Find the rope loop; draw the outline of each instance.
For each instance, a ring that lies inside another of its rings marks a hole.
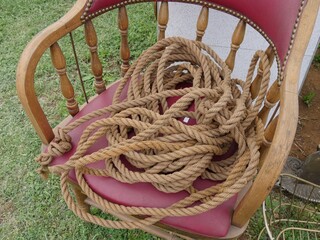
[[[166,216],[190,216],[202,213],[216,207],[240,191],[256,174],[260,155],[259,148],[263,141],[264,127],[257,115],[265,97],[270,77],[270,68],[267,56],[260,50],[253,57],[246,80],[232,79],[230,70],[226,64],[213,50],[203,43],[176,37],[161,40],[141,54],[137,61],[133,63],[119,83],[111,105],[88,114],[71,123],[63,129],[58,129],[54,140],[49,146],[47,152],[41,154],[37,161],[46,168],[53,158],[61,155],[71,149],[71,138],[67,133],[90,120],[94,121],[84,129],[73,155],[65,164],[47,167],[47,171],[61,174],[61,187],[63,195],[70,209],[82,219],[107,227],[116,228],[136,228],[143,225],[149,225],[159,221]],[[118,181],[131,184],[144,182],[151,184],[160,191],[168,193],[187,191],[190,195],[168,207],[156,208],[125,206],[113,203],[104,199],[92,190],[84,178],[86,174],[111,177]],[[111,221],[102,219],[83,211],[73,200],[67,186],[68,174],[70,170],[75,170],[78,183],[84,193],[105,210],[129,215],[150,216],[136,221]],[[250,86],[259,61],[262,65],[262,81],[256,101],[251,98]],[[218,183],[205,189],[197,189],[193,183],[199,178],[216,181]],[[109,146],[87,155],[87,150],[102,138],[106,138]],[[92,168],[87,165],[103,160],[105,167],[101,169]],[[107,113],[109,117],[101,117]]]
[[[47,148],[46,152],[41,153],[36,159],[36,163],[37,162],[42,166],[36,171],[45,179],[47,179],[49,171],[48,172],[48,167],[54,158],[55,157],[61,156],[65,153],[71,150],[72,146],[71,141],[72,140],[70,136],[62,129],[58,128],[54,131],[55,137],[50,143]]]

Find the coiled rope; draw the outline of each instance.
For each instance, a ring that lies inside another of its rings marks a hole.
[[[50,145],[47,152],[41,154],[36,160],[42,165],[40,172],[44,175],[48,172],[61,174],[61,187],[64,198],[68,206],[73,212],[84,220],[110,228],[138,228],[143,225],[150,225],[167,216],[189,216],[205,212],[219,205],[240,191],[255,176],[259,159],[259,148],[263,138],[264,127],[257,115],[265,98],[270,76],[270,66],[266,55],[261,51],[257,51],[251,61],[246,80],[231,79],[231,72],[227,66],[212,49],[200,42],[188,40],[183,38],[173,37],[158,42],[143,53],[120,81],[111,105],[93,112],[56,131],[56,137]],[[167,208],[131,207],[116,204],[105,200],[90,188],[84,178],[84,174],[100,176],[108,176],[125,183],[148,182],[162,192],[172,193],[184,190],[189,191],[189,196]],[[94,216],[80,208],[73,199],[68,189],[68,173],[74,168],[78,183],[84,193],[106,211],[111,210],[117,213],[148,217],[133,221],[110,221]],[[71,149],[69,132],[87,121],[97,119],[84,130],[74,155],[63,165],[49,166],[53,158],[62,154]],[[254,101],[251,97],[250,87],[255,69],[260,60],[262,67],[262,80],[258,96]],[[218,184],[201,191],[194,188],[192,183],[198,178],[222,181]],[[102,137],[108,138],[109,146],[86,156],[86,150]],[[233,143],[237,144],[237,151],[230,158],[219,161],[212,161],[213,157],[225,153]],[[106,163],[104,169],[90,169],[87,165],[102,160]],[[144,171],[132,171],[121,161],[120,156],[124,156],[131,165]],[[126,101],[120,101],[120,95],[127,84],[129,84]],[[180,120],[185,118],[196,120],[196,125],[187,125]],[[178,100],[170,107],[167,100],[175,96]],[[109,112],[111,117],[99,118]],[[195,202],[200,202],[200,205],[190,206]],[[194,104],[194,111],[188,109]]]

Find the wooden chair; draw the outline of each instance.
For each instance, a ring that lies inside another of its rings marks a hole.
[[[199,16],[196,32],[196,40],[201,41],[208,25],[208,12],[212,9],[224,12],[240,19],[232,37],[230,53],[225,61],[231,70],[234,68],[236,54],[245,34],[245,25],[248,24],[261,33],[271,46],[265,51],[271,63],[275,57],[278,71],[278,79],[270,88],[267,94],[264,106],[260,111],[259,116],[265,125],[264,143],[260,150],[261,154],[258,172],[253,181],[247,184],[241,192],[214,209],[194,216],[171,217],[165,219],[154,225],[138,225],[145,231],[159,236],[166,239],[234,238],[240,236],[244,231],[251,217],[261,205],[278,178],[290,150],[295,134],[298,117],[298,83],[301,64],[315,21],[320,2],[319,0],[258,0],[237,1],[231,0],[210,0],[206,1],[190,0],[179,1],[180,2],[201,5],[202,9]],[[35,70],[40,59],[46,50],[50,50],[53,65],[59,76],[62,93],[66,100],[66,105],[71,116],[58,126],[66,126],[83,116],[95,110],[111,104],[114,93],[119,81],[106,87],[102,75],[102,65],[98,55],[97,46],[97,37],[94,26],[91,20],[114,9],[118,9],[119,29],[121,34],[120,51],[122,77],[128,71],[130,55],[128,40],[128,21],[126,6],[130,4],[137,4],[149,0],[78,0],[70,11],[59,20],[38,34],[26,47],[21,57],[17,71],[17,88],[19,97],[24,108],[43,144],[45,149],[48,144],[54,140],[54,133],[40,104],[35,92],[34,81]],[[94,79],[94,84],[97,95],[84,106],[79,107],[75,99],[73,86],[66,73],[66,62],[63,54],[59,46],[58,41],[81,26],[84,26],[85,38],[91,54],[91,66]],[[178,201],[180,193],[168,200],[170,194],[161,193],[150,186],[144,184],[138,185],[124,184],[111,178],[95,177],[85,179],[93,190],[102,198],[122,205],[133,206],[162,206],[164,201]],[[109,209],[85,195],[78,182],[74,171],[69,171],[68,180],[72,185],[79,208],[75,213],[84,219],[104,226],[104,222],[93,217],[88,218],[82,214],[89,210],[89,205],[97,206],[123,220],[130,222],[139,221],[139,217],[125,214]],[[158,19],[158,40],[164,39],[168,18],[170,2],[166,1],[158,1],[159,6]],[[251,85],[251,93],[254,99],[259,92],[262,76],[262,63]],[[74,148],[69,152],[63,154],[52,161],[51,166],[65,163],[74,152]],[[85,126],[80,129],[71,132],[73,144],[76,145]],[[270,112],[275,105],[281,108],[279,112],[269,116]],[[107,143],[99,142],[93,147],[96,151]],[[138,196],[143,196],[141,201]]]

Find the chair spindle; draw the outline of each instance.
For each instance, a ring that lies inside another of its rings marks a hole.
[[[202,41],[202,39],[206,29],[207,29],[209,16],[209,11],[208,7],[204,7],[206,6],[202,7],[201,11],[198,18],[197,25],[197,30],[196,34],[197,34],[196,40],[198,41]]]
[[[159,30],[158,41],[164,39],[165,37],[165,30],[166,30],[169,18],[168,2],[165,2],[165,1],[161,3],[158,18],[158,26]]]
[[[88,20],[84,25],[86,41],[90,51],[91,55],[91,67],[93,75],[94,75],[95,81],[94,86],[95,84],[95,90],[97,94],[103,93],[102,92],[106,89],[105,84],[102,78],[103,73],[102,66],[102,65],[98,56],[97,49],[97,35],[92,22],[91,20]]]
[[[121,35],[120,55],[122,61],[121,68],[121,76],[124,76],[130,66],[129,61],[130,55],[130,51],[128,43],[128,18],[126,8],[127,7],[123,6],[119,8],[118,15],[118,25]]]
[[[257,75],[253,81],[251,85],[251,91],[252,99],[255,99],[257,96],[260,90],[261,83],[262,79],[262,65],[260,61],[258,72]],[[265,52],[268,58],[270,66],[271,66],[274,60],[274,54],[272,46],[269,46],[266,50]]]
[[[153,4],[154,8],[154,14],[156,19],[157,19],[158,11],[158,7],[157,2],[156,0]]]
[[[74,97],[74,90],[72,85],[66,73],[66,61],[64,56],[58,43],[54,43],[50,48],[51,58],[53,65],[55,68],[57,73],[58,73],[60,80],[60,87],[63,95],[66,99],[67,100],[66,104],[68,111],[72,116],[76,115],[79,111],[78,103],[77,102]]]
[[[258,115],[261,119],[265,125],[267,125],[266,124],[270,111],[276,104],[280,99],[280,86],[279,86],[277,81],[275,81],[270,88],[267,93],[263,107]]]
[[[259,164],[259,168],[260,167],[262,166],[265,159],[265,156],[268,151],[269,148],[273,139],[277,125],[279,116],[277,115],[271,122],[267,127],[266,129],[265,129],[263,142],[260,149],[261,156],[261,160]]]
[[[240,20],[236,27],[232,36],[232,40],[231,47],[229,54],[225,61],[227,65],[228,65],[231,71],[233,71],[235,63],[236,54],[240,46],[243,41],[245,33],[246,28],[246,24],[244,20]]]

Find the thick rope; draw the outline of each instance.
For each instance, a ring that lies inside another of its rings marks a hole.
[[[40,173],[45,174],[49,172],[61,174],[61,187],[64,198],[68,206],[73,212],[84,220],[110,228],[136,228],[154,223],[167,216],[189,216],[202,213],[216,207],[240,191],[256,174],[260,155],[259,148],[263,139],[264,125],[257,115],[265,98],[270,76],[270,66],[266,55],[261,51],[257,51],[250,64],[246,80],[231,79],[231,71],[212,49],[200,42],[175,37],[161,40],[142,54],[121,80],[115,93],[112,105],[88,114],[56,132],[56,137],[50,144],[47,152],[40,154],[37,160],[41,165]],[[110,177],[125,183],[149,182],[160,191],[173,193],[185,190],[189,192],[189,196],[166,208],[128,207],[107,201],[93,191],[84,179],[85,174]],[[78,183],[84,193],[108,212],[108,209],[118,213],[148,217],[135,221],[116,221],[104,220],[81,209],[73,199],[68,189],[68,173],[75,168]],[[71,146],[71,138],[67,133],[90,120],[95,120],[84,130],[75,152],[71,158],[63,165],[49,166],[52,159],[70,150]],[[250,87],[255,69],[259,61],[262,63],[262,81],[257,99],[253,101],[250,92]],[[193,182],[199,177],[223,182],[201,191],[193,188]],[[109,146],[87,156],[86,151],[101,137],[107,137]],[[213,157],[225,153],[235,142],[238,147],[236,153],[230,158],[220,161],[213,161]],[[102,160],[106,163],[104,169],[88,168],[88,164]],[[129,164],[140,169],[140,171],[130,170],[120,156],[125,156]],[[127,99],[121,101],[120,95],[128,84]],[[169,97],[174,97],[178,100],[170,107],[167,101]],[[196,121],[196,125],[188,125],[183,122],[192,119]],[[190,105],[194,105],[194,110],[189,111]],[[110,117],[101,117],[108,113]],[[201,204],[191,205],[196,202]]]

